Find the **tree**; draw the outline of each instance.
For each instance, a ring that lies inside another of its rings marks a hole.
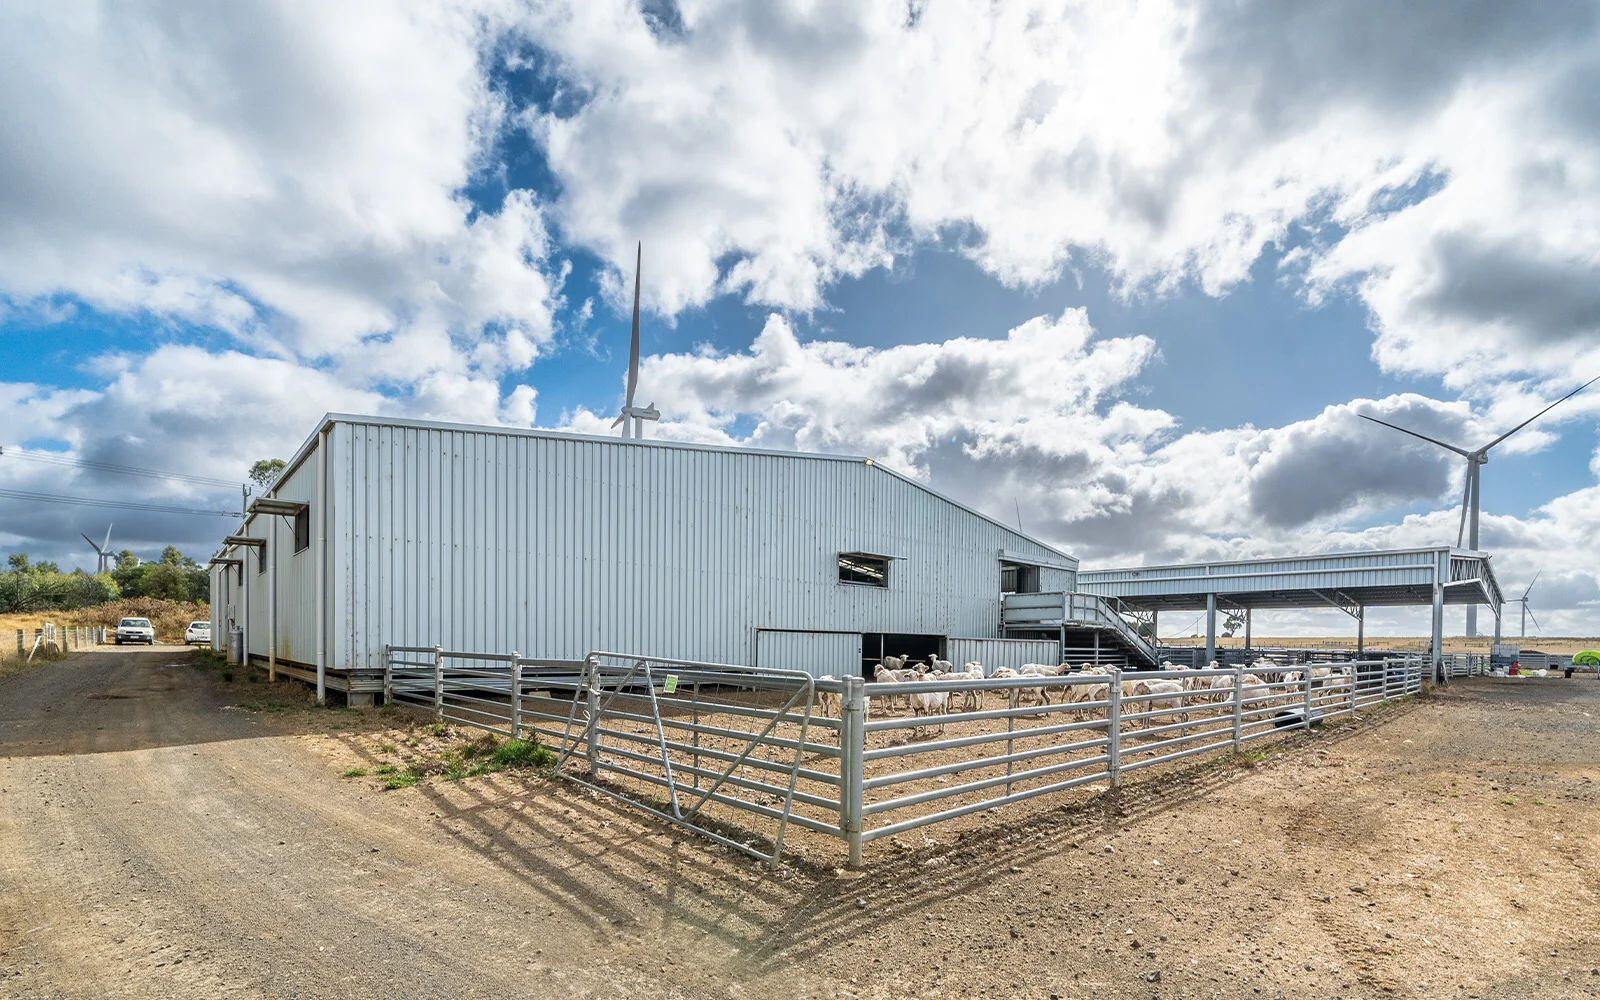
[[[7,562],[11,572],[20,573],[26,572],[29,568],[29,558],[26,553],[18,552],[8,556]]]
[[[279,475],[286,467],[286,461],[276,458],[257,460],[249,469],[248,475],[251,480],[264,490],[272,485]]]
[[[1244,618],[1241,614],[1230,612],[1225,619],[1221,633],[1225,637],[1233,637],[1239,629],[1243,628],[1244,624]]]

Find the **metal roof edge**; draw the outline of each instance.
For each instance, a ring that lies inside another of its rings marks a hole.
[[[1488,559],[1488,554],[1481,550],[1460,549],[1453,546],[1441,545],[1437,546],[1418,546],[1389,549],[1344,550],[1338,551],[1305,553],[1246,559],[1198,561],[1116,567],[1100,569],[1080,570],[1081,575],[1089,575],[1203,567],[1217,567],[1263,565],[1281,562],[1331,558],[1347,558],[1363,556],[1420,554],[1425,553],[1437,554],[1447,552],[1454,556],[1459,556]]]

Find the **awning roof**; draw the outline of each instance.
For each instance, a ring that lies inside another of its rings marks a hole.
[[[292,516],[308,508],[308,504],[304,502],[278,499],[274,498],[259,498],[251,502],[248,507],[249,513],[254,514]]]
[[[1503,598],[1485,553],[1444,547],[1429,549],[1385,550],[1088,571],[1079,574],[1079,590],[1104,597],[1114,598],[1135,609],[1151,611],[1204,611],[1208,595],[1215,595],[1219,608],[1244,609],[1304,609],[1330,607],[1426,606],[1432,603],[1435,577],[1443,568],[1444,602],[1453,605],[1487,604],[1498,608]]]
[[[240,535],[230,535],[225,537],[223,541],[225,546],[238,546],[264,548],[266,545],[266,539]]]

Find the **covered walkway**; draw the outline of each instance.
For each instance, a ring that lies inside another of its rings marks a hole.
[[[1443,606],[1488,604],[1494,616],[1496,642],[1500,637],[1503,596],[1490,567],[1490,557],[1483,552],[1443,547],[1379,550],[1080,571],[1078,589],[1118,602],[1130,610],[1150,613],[1156,637],[1161,611],[1200,611],[1205,612],[1207,660],[1215,657],[1218,610],[1243,614],[1247,647],[1250,641],[1251,612],[1257,609],[1318,609],[1331,607],[1351,615],[1357,623],[1358,651],[1364,649],[1364,618],[1367,607],[1431,606],[1431,648],[1435,679],[1441,679]]]

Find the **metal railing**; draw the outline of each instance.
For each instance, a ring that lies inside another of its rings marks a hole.
[[[1153,663],[1156,659],[1156,648],[1119,614],[1120,603],[1117,599],[1079,592],[1006,593],[1002,599],[1002,625],[1012,628],[1049,627],[1060,626],[1098,628],[1113,632],[1126,647]]]
[[[841,723],[815,715],[819,683],[806,673],[596,651],[581,661],[539,660],[519,655],[450,651],[441,648],[387,646],[383,680],[385,702],[422,708],[438,719],[522,739],[541,738],[556,751],[555,774],[776,866],[790,825],[840,837],[840,749],[831,736]],[[741,837],[727,820],[740,813],[773,823],[765,842]]]
[[[1027,799],[1096,784],[1115,789],[1130,773],[1211,753],[1233,752],[1272,734],[1303,729],[1420,692],[1428,668],[1425,658],[1348,661],[1340,664],[1098,673],[868,684],[862,678],[816,679],[798,672],[600,652],[579,661],[533,660],[519,655],[452,652],[436,648],[390,646],[385,654],[384,697],[447,720],[521,738],[540,737],[557,751],[557,775],[776,866],[791,825],[844,841],[852,865],[861,865],[864,845],[879,839]],[[752,816],[772,824],[766,840],[751,839]]]

